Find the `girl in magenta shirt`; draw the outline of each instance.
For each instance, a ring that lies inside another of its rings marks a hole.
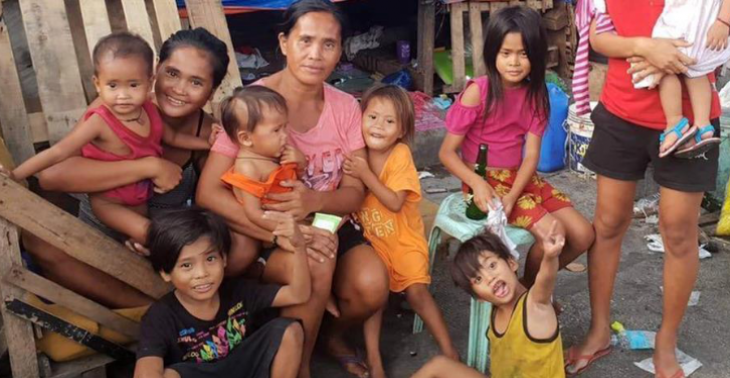
[[[446,168],[463,181],[465,192],[469,187],[473,190],[475,204],[484,211],[494,206],[493,200],[501,202],[510,223],[529,230],[537,240],[527,257],[523,281],[528,288],[532,285],[542,260],[541,240],[554,221],[558,220],[558,233],[568,241],[560,258],[560,267],[565,266],[585,251],[592,243],[594,236],[590,223],[575,210],[567,197],[536,174],[542,136],[546,126],[549,109],[547,90],[544,82],[545,58],[547,51],[546,35],[538,13],[533,10],[518,6],[503,9],[490,18],[484,49],[484,59],[488,75],[469,82],[447,115],[447,134],[442,144],[439,156]],[[488,177],[479,177],[473,168],[480,143],[488,144]]]

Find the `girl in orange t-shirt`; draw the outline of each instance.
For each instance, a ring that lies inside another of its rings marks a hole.
[[[368,158],[347,157],[343,166],[345,173],[360,179],[369,189],[361,209],[357,215],[364,228],[364,233],[388,269],[391,292],[405,292],[409,303],[434,336],[444,355],[458,360],[458,354],[452,343],[443,317],[428,289],[431,279],[429,273],[428,250],[424,234],[424,227],[418,207],[421,197],[421,187],[408,144],[402,143],[412,138],[414,131],[414,109],[408,94],[400,87],[390,85],[373,88],[364,95],[361,106],[363,110],[362,132],[368,151]],[[372,377],[385,377],[382,364],[372,364],[372,360],[380,361],[378,347],[382,312],[381,308],[374,321],[365,322],[365,340]]]

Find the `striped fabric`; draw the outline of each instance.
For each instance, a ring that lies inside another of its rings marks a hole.
[[[596,19],[596,33],[613,32],[614,28],[611,19],[605,11],[605,3],[601,0],[578,0],[576,8],[576,25],[579,35],[579,41],[576,55],[574,72],[572,84],[573,94],[576,104],[576,111],[578,115],[583,115],[590,112],[589,90],[588,86],[589,70],[589,42],[590,26],[593,20]]]

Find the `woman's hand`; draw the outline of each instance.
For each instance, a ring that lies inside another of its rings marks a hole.
[[[150,176],[154,186],[154,192],[160,194],[165,193],[175,188],[179,184],[182,179],[182,168],[178,165],[165,159],[153,157],[142,158],[147,161],[152,168],[152,173]]]
[[[631,64],[631,66],[627,72],[628,74],[632,75],[632,79],[633,83],[637,83],[648,77],[652,76],[653,78],[651,86],[647,89],[652,89],[658,86],[665,74],[665,73],[650,63],[646,59],[639,57],[632,57],[627,59],[627,62]]]
[[[292,215],[298,221],[302,220],[312,213],[318,211],[321,207],[319,204],[320,198],[317,192],[308,188],[300,181],[291,181],[287,180],[281,182],[281,186],[292,188],[292,191],[284,193],[274,193],[268,194],[266,198],[279,202],[277,203],[271,203],[262,205],[264,210],[270,210],[286,212]]]
[[[706,47],[714,51],[720,51],[725,49],[728,45],[728,37],[730,33],[730,27],[727,25],[717,20],[712,24],[708,32]]]
[[[492,202],[497,196],[494,190],[486,181],[482,179],[476,185],[472,186],[473,195],[473,199],[479,209],[486,212],[492,209]]]
[[[509,218],[510,215],[518,199],[518,195],[513,195],[512,192],[511,192],[501,198],[501,200],[506,217]]]
[[[324,263],[328,259],[334,259],[337,249],[338,244],[337,237],[328,231],[304,225],[299,225],[299,229],[303,236],[307,244],[306,251],[310,258],[320,263]],[[278,235],[277,240],[278,246],[288,251],[293,251],[294,247],[289,239]]]
[[[683,53],[678,49],[681,47],[688,47],[692,44],[682,40],[674,39],[653,38],[646,40],[642,47],[640,55],[644,57],[648,62],[667,74],[681,74],[687,72],[687,67],[696,63],[696,61]]]

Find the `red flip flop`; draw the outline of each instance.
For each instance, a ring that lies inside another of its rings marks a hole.
[[[568,349],[566,354],[564,366],[565,370],[567,376],[575,376],[580,374],[586,370],[596,361],[601,358],[606,356],[612,352],[613,347],[610,345],[605,348],[598,351],[593,354],[589,355],[577,355],[577,348],[574,346]],[[574,372],[570,372],[567,370],[568,366],[574,365],[581,361],[587,361],[586,365]],[[675,376],[670,378],[676,378]]]

